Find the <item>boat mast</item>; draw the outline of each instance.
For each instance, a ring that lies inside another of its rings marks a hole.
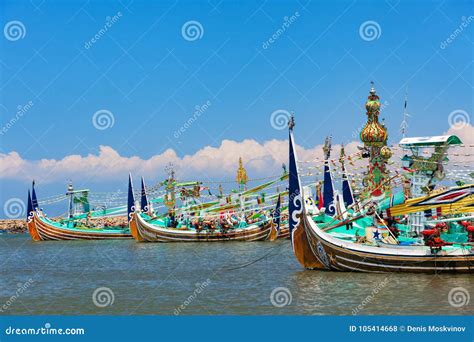
[[[69,181],[68,183],[66,195],[67,196],[69,197],[68,214],[69,218],[73,218],[74,214],[73,205],[73,198],[74,190],[73,186],[72,181]]]
[[[240,205],[241,217],[241,221],[245,221],[245,210],[244,212],[245,207],[244,205],[245,199],[242,195],[242,192],[246,191],[247,189],[248,178],[247,173],[244,167],[243,166],[243,162],[241,157],[239,157],[239,164],[236,176],[236,180],[239,185],[239,193],[240,191],[239,197]]]
[[[409,115],[407,112],[407,92],[405,95],[404,109],[403,116],[403,120],[400,126],[400,130],[402,134],[402,138],[405,138],[406,136],[407,130],[409,126],[408,125],[407,118],[408,120]]]
[[[174,216],[174,210],[176,202],[175,185],[175,174],[174,167],[172,163],[169,163],[166,169],[168,176],[165,189],[166,193],[164,199],[164,203],[168,210],[168,212],[170,216]]]

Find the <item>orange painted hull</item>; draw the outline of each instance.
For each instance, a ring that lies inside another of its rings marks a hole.
[[[42,240],[36,228],[36,224],[33,215],[29,216],[31,217],[28,217],[27,225],[29,233],[33,241],[40,241]]]
[[[145,241],[138,231],[136,219],[135,215],[131,214],[132,218],[130,219],[129,224],[130,231],[132,236],[136,241],[141,242]]]

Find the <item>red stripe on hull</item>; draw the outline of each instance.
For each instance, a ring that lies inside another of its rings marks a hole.
[[[262,226],[244,230],[239,228],[225,233],[219,232],[210,233],[206,231],[204,231],[197,233],[191,231],[187,232],[179,231],[182,233],[175,233],[167,229],[166,231],[159,227],[150,227],[145,224],[143,224],[137,216],[139,214],[135,214],[136,223],[137,229],[142,239],[148,242],[215,242],[238,241],[258,241],[265,240],[268,236],[270,234],[271,228],[269,223]]]
[[[95,240],[118,239],[129,239],[132,237],[131,234],[121,233],[114,233],[86,232],[75,231],[75,230],[68,228],[62,228],[56,227],[45,222],[35,214],[34,220],[36,229],[38,233],[42,240]]]

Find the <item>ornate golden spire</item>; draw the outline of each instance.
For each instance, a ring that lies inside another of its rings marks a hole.
[[[236,180],[241,186],[245,186],[247,184],[248,180],[247,172],[243,166],[242,158],[240,156],[239,158],[239,166],[237,172]]]
[[[386,182],[389,178],[389,174],[386,165],[392,154],[391,150],[387,145],[388,133],[384,123],[379,121],[379,118],[381,106],[379,97],[376,93],[373,82],[371,82],[371,89],[366,103],[367,117],[367,121],[360,133],[360,138],[369,154],[369,162],[367,175],[363,178],[363,183],[365,190],[365,194],[377,197],[390,191],[390,184]]]
[[[360,133],[360,138],[363,143],[367,146],[374,146],[381,147],[385,145],[387,140],[388,136],[387,130],[385,126],[379,122],[379,116],[381,107],[379,98],[376,94],[373,82],[371,82],[371,86],[370,93],[367,100],[366,104],[367,116],[367,120],[366,124]]]

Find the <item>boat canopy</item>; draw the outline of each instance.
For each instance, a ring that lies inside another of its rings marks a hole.
[[[408,138],[404,138],[398,143],[402,147],[428,147],[432,146],[451,145],[459,145],[463,143],[458,136],[454,135],[445,135],[443,136],[417,137]]]

